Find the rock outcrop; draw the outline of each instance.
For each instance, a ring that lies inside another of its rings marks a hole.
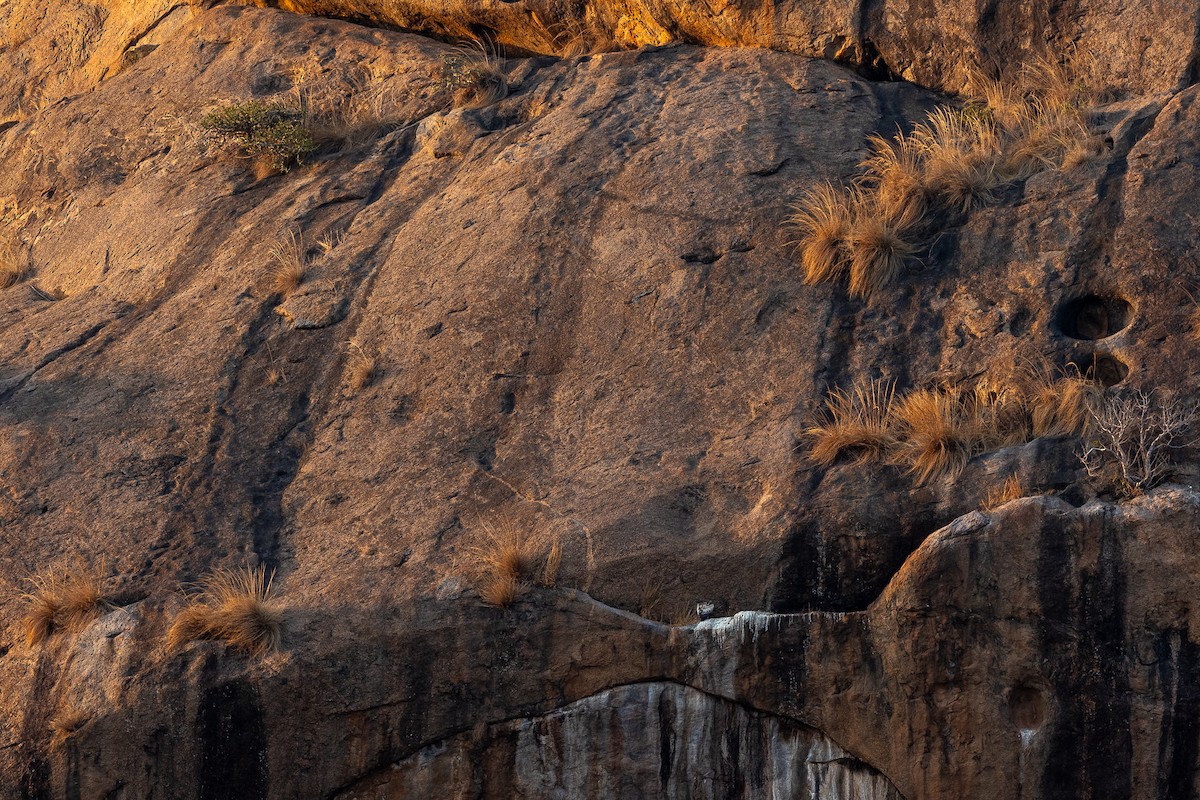
[[[37,3],[0,7],[0,220],[23,273],[0,292],[0,574],[14,589],[0,599],[0,797],[242,798],[446,796],[948,798],[1185,798],[1195,792],[1199,693],[1190,594],[1200,499],[1182,483],[1121,505],[1080,468],[1077,439],[1047,437],[973,458],[960,475],[920,486],[897,464],[814,466],[806,433],[829,388],[876,377],[909,386],[962,383],[1018,362],[1077,368],[1106,385],[1193,390],[1197,167],[1196,8],[1073,2],[1045,9],[882,6],[572,7],[289,4],[333,19],[234,5]],[[1102,85],[1127,93],[1093,115],[1104,155],[1007,185],[992,204],[952,221],[886,295],[863,304],[834,285],[804,286],[793,260],[787,206],[816,181],[854,179],[871,135],[910,125],[961,85],[969,62],[1033,54],[1041,40],[1092,55]],[[283,651],[259,660],[207,641],[168,651],[163,635],[182,605],[178,585],[244,562],[269,566],[289,610]],[[206,110],[248,97],[298,104],[333,86],[367,100],[343,131],[286,174],[265,174],[200,128]],[[77,556],[109,566],[115,609],[84,629],[29,646],[20,634],[24,579]],[[499,62],[507,91],[493,102],[454,107],[448,75],[463,49],[386,25],[452,36],[471,32],[532,53],[544,32],[651,47],[570,58],[515,57]],[[539,548],[561,543],[560,589],[531,589],[507,611],[480,605],[473,574],[486,527],[508,519],[529,527]],[[297,239],[306,274],[284,297],[272,285],[273,247]],[[1037,495],[982,514],[981,500],[1011,473]],[[704,602],[718,618],[670,627],[632,612],[680,620]],[[1142,49],[1116,35],[1152,18],[1155,37]],[[1194,455],[1185,451],[1176,480],[1195,478]]]

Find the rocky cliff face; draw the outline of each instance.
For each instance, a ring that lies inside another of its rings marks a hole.
[[[285,8],[39,0],[0,6],[0,219],[15,277],[0,293],[0,573],[12,589],[0,599],[0,796],[94,798],[443,797],[1188,798],[1196,792],[1200,696],[1192,602],[1200,508],[1193,454],[1183,451],[1172,485],[1121,503],[1079,466],[1079,439],[1046,437],[974,457],[960,474],[919,485],[896,464],[815,466],[806,434],[830,387],[876,377],[907,387],[967,382],[1016,362],[1078,367],[1110,387],[1194,389],[1197,171],[1196,7],[1112,2],[977,8],[958,4],[648,5],[288,3]],[[817,181],[854,178],[871,134],[909,126],[964,84],[969,63],[1029,56],[1045,44],[1086,55],[1105,100],[1090,120],[1104,153],[1071,169],[1041,171],[943,228],[921,262],[870,304],[800,280],[787,206]],[[163,636],[183,604],[178,585],[244,562],[270,566],[288,617],[282,650],[260,659],[210,641],[168,650]],[[203,114],[230,101],[318,102],[332,90],[361,101],[305,163],[272,175],[204,133]],[[97,621],[30,646],[20,631],[29,577],[74,558],[107,565],[113,606]],[[485,528],[503,519],[527,527],[539,549],[561,544],[558,589],[531,589],[506,610],[482,605],[474,573]],[[451,100],[463,48],[393,28],[489,38],[518,55],[496,62],[507,90],[467,106]],[[1014,473],[1034,496],[979,512],[993,486]],[[296,242],[304,278],[281,294],[270,273]],[[643,48],[561,58],[549,54],[602,41]],[[679,621],[699,604],[712,604],[715,619],[671,626],[635,614]]]

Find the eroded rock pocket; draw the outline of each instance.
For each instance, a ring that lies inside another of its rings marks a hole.
[[[1111,387],[1123,382],[1130,372],[1128,365],[1112,354],[1103,354],[1082,355],[1068,362],[1067,366],[1069,371],[1079,375],[1086,380],[1093,381],[1105,387]]]
[[[1069,300],[1060,307],[1056,319],[1056,327],[1063,335],[1079,340],[1097,340],[1109,337],[1121,331],[1129,325],[1132,312],[1132,305],[1123,298],[1090,294]]]

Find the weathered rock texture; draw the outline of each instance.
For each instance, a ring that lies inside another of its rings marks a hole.
[[[702,800],[736,797],[770,797],[853,800],[896,800],[899,796],[887,780],[823,736],[807,728],[671,683],[643,683],[611,689],[536,718],[500,723],[480,732],[464,733],[425,748],[401,762],[386,767],[337,796],[341,798],[430,797],[654,797]]]
[[[270,0],[256,3],[308,14],[346,18],[378,26],[409,29],[452,39],[471,38],[517,52],[540,53],[687,43],[729,47],[762,47],[847,63],[875,78],[899,77],[941,90],[963,90],[973,69],[1002,70],[1029,58],[1071,56],[1092,71],[1092,80],[1100,89],[1129,93],[1172,92],[1192,83],[1200,66],[1200,7],[1195,0],[1072,0],[1063,3],[900,0],[739,0],[718,4],[610,0],[588,3],[571,0]],[[0,124],[94,85],[176,35],[193,10],[212,4],[211,0],[40,0],[0,5]]]
[[[1033,32],[1091,50],[1111,84],[1136,94],[1097,113],[1108,147],[1102,160],[1029,178],[940,235],[924,262],[870,306],[800,282],[788,245],[787,204],[817,180],[853,177],[870,135],[913,122],[939,97],[904,82],[873,82],[837,64],[765,49],[677,46],[565,59],[542,57],[504,61],[510,94],[481,108],[451,109],[443,78],[455,48],[420,36],[270,9],[86,6],[48,1],[0,7],[8,37],[0,54],[0,215],[33,275],[0,292],[0,572],[15,590],[0,599],[0,797],[418,797],[431,782],[486,796],[697,796],[696,775],[720,776],[704,790],[747,798],[812,790],[827,798],[1188,798],[1200,753],[1192,612],[1198,498],[1180,487],[1122,506],[1096,501],[1069,440],[1044,439],[975,458],[960,477],[919,487],[896,465],[813,467],[804,434],[828,387],[879,376],[904,387],[961,381],[1019,361],[1088,368],[1107,383],[1195,389],[1194,301],[1198,91],[1189,87],[1196,9],[1092,6],[928,17],[893,6],[857,10],[852,33],[814,33],[814,55],[873,41],[890,69],[951,89],[973,49],[1006,60],[1031,49]],[[197,121],[215,103],[367,81],[384,127],[359,147],[327,148],[288,174],[257,179],[245,160],[205,139]],[[267,564],[291,610],[284,651],[259,662],[210,642],[168,653],[162,635],[180,607],[178,583],[246,562]],[[74,555],[105,561],[119,580],[118,609],[84,631],[29,648],[20,637],[21,580]],[[563,541],[562,590],[534,590],[509,611],[483,608],[471,587],[484,527],[507,518],[530,525],[539,548]],[[679,39],[722,44],[769,44],[784,26],[834,26],[817,10],[730,10],[712,36],[637,8],[622,11]],[[285,299],[270,288],[271,247],[298,230],[311,250],[306,280]],[[719,614],[771,609],[675,629],[635,616],[655,599],[664,619],[711,601]],[[430,10],[305,8],[440,31]],[[1041,496],[978,515],[984,494],[1013,471]],[[520,45],[516,3],[461,17]],[[1150,17],[1168,60],[1109,36]],[[350,377],[360,351],[377,357],[376,377],[356,390]],[[611,737],[584,752],[557,744],[582,729]],[[81,708],[82,728],[54,737],[51,722]],[[618,773],[649,776],[650,785],[612,789]],[[616,12],[591,9],[599,24],[620,28]]]

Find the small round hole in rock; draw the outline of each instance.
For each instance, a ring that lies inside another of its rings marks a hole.
[[[1130,321],[1132,306],[1122,298],[1090,294],[1069,300],[1060,307],[1056,319],[1056,326],[1063,335],[1080,340],[1099,340],[1115,334],[1127,327]]]
[[[1009,709],[1012,720],[1017,727],[1023,730],[1036,731],[1041,727],[1045,720],[1047,711],[1045,698],[1039,689],[1027,686],[1019,686],[1012,689],[1009,696]]]
[[[1129,375],[1129,367],[1114,355],[1108,354],[1094,354],[1089,358],[1083,356],[1068,363],[1068,370],[1077,374],[1082,378],[1096,382],[1105,387],[1115,386],[1123,381]]]

